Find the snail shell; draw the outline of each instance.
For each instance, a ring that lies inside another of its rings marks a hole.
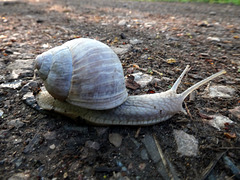
[[[39,75],[43,80],[47,90],[53,97],[84,108],[98,110],[110,109],[118,106],[126,100],[128,95],[125,86],[124,76],[121,63],[118,57],[110,47],[96,40],[84,38],[79,38],[67,42],[62,45],[49,50],[40,55],[36,59],[35,68],[38,69]]]

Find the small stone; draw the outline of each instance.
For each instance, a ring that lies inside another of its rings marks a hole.
[[[22,80],[15,80],[15,81],[7,83],[4,83],[0,84],[0,87],[4,88],[17,89],[21,86]]]
[[[216,15],[216,12],[212,11],[208,13],[210,14],[208,15],[212,15],[212,16]]]
[[[21,172],[23,173],[19,173],[15,174],[8,179],[9,180],[29,180],[30,179],[30,175],[31,174],[27,173]]]
[[[220,42],[220,38],[216,37],[208,37],[207,40],[213,41]]]
[[[232,88],[228,86],[224,86],[220,85],[219,86],[215,85],[217,86],[210,86],[209,91],[208,97],[209,96],[211,98],[218,97],[227,98],[231,98],[235,93],[235,89]],[[205,90],[208,91],[208,89]]]
[[[7,66],[7,69],[11,70],[13,74],[12,73],[12,78],[15,79],[19,77],[21,75],[31,73],[32,75],[33,71],[33,65],[34,61],[31,59],[27,60],[15,60],[14,62]]]
[[[47,140],[52,140],[56,139],[56,132],[54,131],[48,131],[48,132],[43,134],[44,138]]]
[[[0,117],[2,117],[4,113],[3,110],[0,109]]]
[[[121,39],[126,39],[126,35],[123,33],[120,34]]]
[[[177,152],[181,154],[181,156],[196,156],[198,152],[198,142],[196,138],[192,135],[190,135],[181,130],[174,130],[173,132],[177,145]]]
[[[146,150],[147,149],[143,149],[141,152],[141,156],[142,160],[148,160],[149,159],[148,154]]]
[[[36,100],[32,92],[29,92],[25,94],[22,98],[23,101],[28,105],[32,107],[36,104]]]
[[[140,88],[144,88],[146,86],[152,81],[153,77],[147,74],[144,74],[141,72],[137,73],[132,74],[133,77],[134,75],[134,81],[142,87]]]
[[[120,147],[122,142],[122,136],[120,134],[116,133],[111,133],[113,134],[109,134],[109,139],[110,143],[114,145],[116,147]]]
[[[22,141],[22,139],[14,139],[13,145],[14,144],[15,145],[21,143]]]
[[[32,90],[33,89],[37,89],[38,87],[38,83],[34,81],[30,81],[22,87],[20,91],[21,92],[27,92]]]
[[[214,115],[210,117],[213,117],[213,119],[207,121],[208,123],[209,124],[219,130],[221,130],[221,128],[224,128],[226,123],[233,124],[231,123],[235,123],[228,118],[228,117],[220,115]]]
[[[72,172],[76,172],[79,167],[81,163],[78,161],[73,162],[70,166],[69,171]]]
[[[130,44],[134,44],[133,45],[144,43],[142,42],[144,41],[136,39],[132,39],[131,41],[130,39]]]
[[[45,48],[50,48],[50,46],[47,42],[46,44],[42,44],[42,48],[47,49]]]
[[[153,78],[149,84],[150,84],[154,87],[161,87],[161,84],[162,80],[157,78]]]
[[[92,149],[99,150],[100,148],[100,144],[96,142],[92,141],[86,141],[85,144],[85,146]]]
[[[22,164],[23,160],[23,158],[19,158],[14,161],[15,163],[16,168],[17,168]]]
[[[127,21],[123,19],[124,20],[120,20],[118,23],[119,26],[125,26],[127,22]]]
[[[34,138],[26,140],[28,141],[28,143],[25,147],[23,151],[23,153],[27,153],[31,152],[35,150],[35,148],[39,146],[39,142],[41,141],[41,135],[37,133],[32,137]]]
[[[6,138],[9,132],[9,130],[0,130],[0,138]]]
[[[154,26],[156,23],[156,21],[151,21],[153,22],[148,22],[144,23],[144,26],[147,28]]]
[[[68,177],[68,173],[66,171],[63,176],[64,180],[65,179]]]
[[[55,144],[53,144],[48,147],[53,150],[56,148]]]
[[[98,136],[101,136],[106,133],[106,131],[110,128],[106,127],[95,127],[96,132]]]
[[[240,106],[235,107],[234,109],[230,109],[229,112],[231,113],[239,119],[240,119]]]
[[[149,55],[147,54],[143,54],[143,56],[142,54],[140,58],[146,60],[148,59]]]
[[[139,168],[141,171],[145,169],[146,165],[145,163],[140,163],[139,166]]]
[[[22,126],[26,123],[23,123],[20,119],[19,117],[18,119],[10,120],[7,124],[11,126],[13,126],[17,128],[23,127]]]
[[[113,46],[111,46],[111,48],[116,54],[121,55],[122,55],[128,52],[129,50],[130,52],[131,45],[129,44],[125,45],[121,45],[117,47]]]

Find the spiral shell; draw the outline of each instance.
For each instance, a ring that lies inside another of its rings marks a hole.
[[[111,48],[100,42],[95,40],[84,38],[79,38],[67,42],[62,45],[49,50],[36,57],[35,67],[38,71],[39,75],[43,80],[47,91],[55,98],[69,102],[71,104],[79,106],[84,108],[100,110],[109,109],[116,107],[123,103],[127,98],[127,92],[125,86],[123,71],[121,63],[117,55],[113,52]]]

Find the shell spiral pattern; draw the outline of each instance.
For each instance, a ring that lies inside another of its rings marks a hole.
[[[118,106],[126,100],[128,95],[126,90],[122,66],[118,57],[110,47],[96,40],[84,38],[79,38],[67,42],[62,45],[49,50],[36,57],[35,66],[39,73],[39,76],[43,79],[45,87],[50,94],[57,99],[64,100],[72,104],[85,108],[99,110],[110,109]]]

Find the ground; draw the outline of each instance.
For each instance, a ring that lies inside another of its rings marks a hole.
[[[204,179],[208,178],[223,179],[232,179],[237,178],[227,164],[226,157],[239,167],[240,161],[240,119],[228,111],[239,105],[240,75],[239,71],[240,49],[240,15],[238,6],[220,4],[149,2],[122,1],[112,0],[78,0],[63,1],[46,0],[42,1],[28,0],[24,1],[0,1],[0,85],[10,82],[21,83],[15,88],[1,87],[0,92],[0,179],[158,179]],[[125,75],[140,71],[151,75],[161,80],[141,89],[129,90],[129,95],[144,94],[151,90],[157,92],[167,91],[186,66],[190,65],[191,69],[178,91],[181,92],[191,85],[225,68],[228,73],[211,82],[215,84],[229,86],[235,89],[235,94],[229,98],[209,98],[203,97],[205,85],[199,89],[194,100],[186,99],[185,106],[189,111],[188,116],[180,113],[166,121],[155,125],[143,127],[113,126],[101,127],[78,122],[52,112],[45,112],[39,111],[35,104],[24,101],[23,96],[28,92],[36,92],[37,86],[43,82],[39,78],[33,79],[33,61],[37,55],[64,42],[79,37],[95,38],[112,47],[118,47],[126,51],[118,54],[124,69]],[[181,130],[195,137],[198,142],[198,151],[196,156],[185,156],[179,153],[174,135],[175,130]],[[230,118],[235,124],[231,125],[227,124],[225,128],[218,130],[207,123],[208,118],[202,114],[220,114]]]

